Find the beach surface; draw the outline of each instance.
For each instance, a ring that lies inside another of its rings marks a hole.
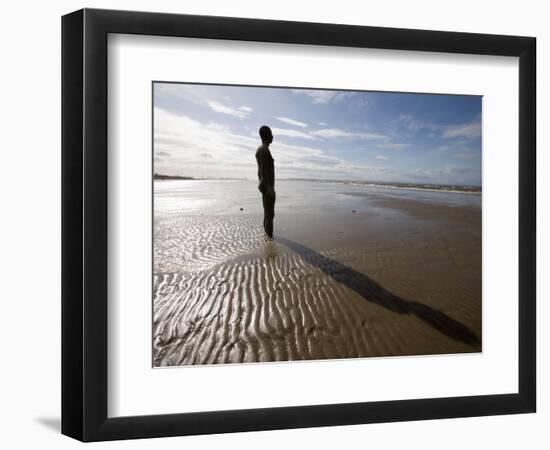
[[[482,315],[481,288],[481,194],[332,182],[281,180],[277,182],[273,241],[266,239],[262,227],[263,209],[256,182],[239,180],[169,180],[154,182],[153,366],[157,367],[197,364],[240,363],[480,352]]]

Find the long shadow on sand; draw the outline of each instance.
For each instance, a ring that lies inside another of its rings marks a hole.
[[[282,237],[276,237],[275,241],[284,245],[299,255],[310,264],[316,267],[339,283],[355,291],[367,301],[374,303],[399,314],[413,314],[426,323],[452,339],[471,345],[476,345],[480,343],[479,339],[469,328],[436,309],[418,302],[405,300],[389,291],[368,276],[349,267],[335,260],[329,258],[303,245]]]

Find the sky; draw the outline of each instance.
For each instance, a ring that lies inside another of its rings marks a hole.
[[[276,179],[299,178],[334,180],[423,183],[481,186],[481,96],[475,96],[322,90],[166,83],[153,83],[154,171],[159,174],[187,176],[199,178],[234,178],[257,179],[255,152],[261,143],[258,134],[259,127],[266,124],[272,129],[274,140],[270,147],[275,163]]]

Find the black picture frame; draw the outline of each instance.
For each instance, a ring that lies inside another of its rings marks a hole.
[[[479,416],[536,412],[536,38],[525,37],[250,19],[84,9],[62,17],[62,433],[83,441],[92,441],[307,427]],[[109,33],[183,37],[438,52],[519,57],[519,289],[518,293],[519,329],[519,392],[493,395],[320,405],[109,418],[107,414],[108,385],[107,374],[107,268],[108,264],[107,229],[107,37]]]

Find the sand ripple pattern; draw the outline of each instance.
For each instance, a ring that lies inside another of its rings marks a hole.
[[[159,366],[348,358],[377,356],[471,352],[481,350],[481,280],[471,276],[472,270],[463,270],[448,244],[436,241],[429,243],[419,241],[395,260],[385,251],[383,242],[369,248],[355,249],[334,248],[319,252],[289,241],[276,242],[270,257],[256,256],[215,265],[220,260],[247,250],[253,251],[261,240],[244,221],[225,221],[221,233],[232,234],[232,227],[239,227],[238,234],[249,233],[252,248],[245,241],[230,245],[231,238],[223,237],[225,247],[219,248],[217,231],[191,222],[182,228],[188,234],[181,240],[190,246],[183,257],[186,267],[195,260],[200,261],[192,270],[180,271],[176,263],[154,274],[154,365]],[[418,268],[421,261],[432,261],[429,267]],[[421,260],[416,256],[421,248],[424,255]],[[415,266],[415,271],[407,275],[410,266]],[[174,241],[160,251],[167,252]],[[201,241],[195,245],[190,235]],[[170,224],[164,230],[169,236]],[[425,259],[426,251],[432,255]],[[206,245],[206,250],[197,250]]]
[[[207,218],[199,216],[191,217],[181,217],[160,218],[155,224],[154,247],[154,262],[155,272],[199,271],[211,268],[221,263],[252,253],[259,248],[265,240],[262,228],[247,218],[223,216],[216,216]]]

